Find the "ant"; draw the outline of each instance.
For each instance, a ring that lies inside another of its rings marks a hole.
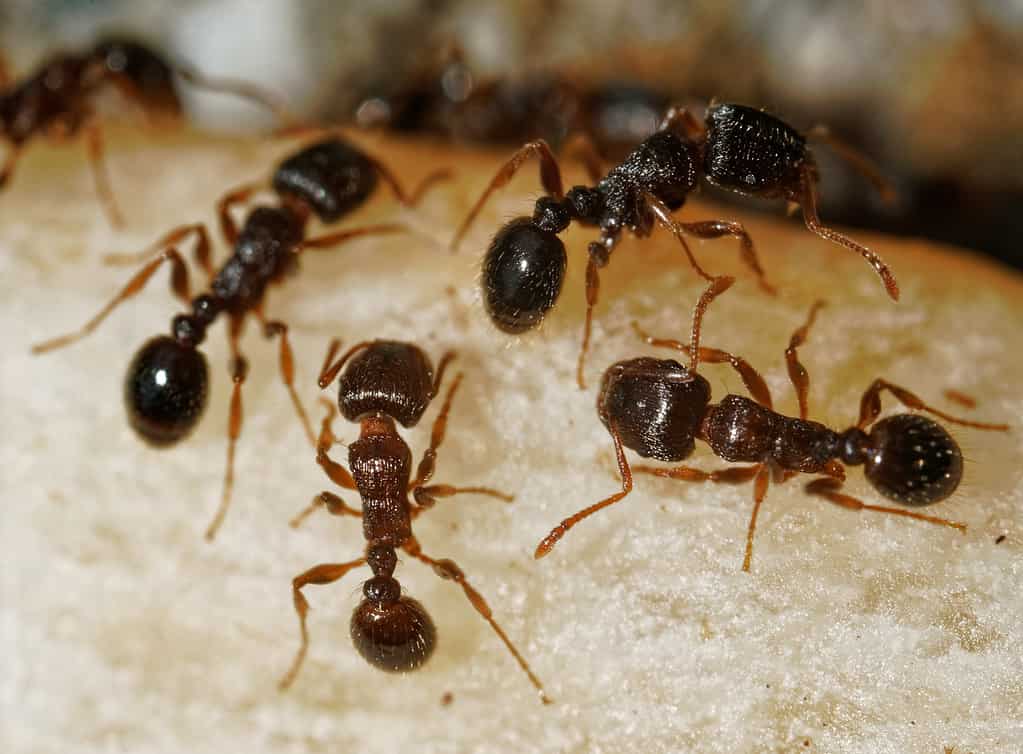
[[[754,272],[763,291],[774,293],[757,258],[751,238],[741,223],[718,220],[684,223],[673,220],[670,213],[681,208],[702,174],[711,184],[761,198],[783,198],[802,207],[805,224],[813,233],[862,254],[881,278],[890,297],[896,301],[900,293],[895,278],[877,254],[820,223],[817,213],[817,169],[806,138],[824,139],[889,197],[890,190],[866,159],[819,127],[804,135],[766,112],[735,104],[711,104],[703,125],[683,107],[670,107],[657,130],[619,164],[601,177],[596,158],[584,160],[594,186],[576,186],[564,193],[560,168],[547,143],[540,139],[523,145],[499,170],[458,229],[450,245],[455,249],[492,193],[507,184],[526,160],[535,155],[540,161],[540,178],[545,194],[536,201],[532,217],[518,217],[507,222],[494,237],[484,256],[481,284],[485,308],[496,328],[515,335],[538,327],[559,296],[567,262],[564,244],[558,237],[573,222],[600,228],[599,240],[589,243],[585,289],[587,306],[576,380],[584,388],[583,369],[599,287],[599,271],[607,265],[626,228],[640,239],[651,234],[654,222],[670,230],[681,244],[691,266],[707,281],[713,280],[696,262],[682,234],[708,239],[731,235],[739,240],[743,262]]]
[[[109,37],[98,42],[85,53],[62,53],[50,58],[20,82],[11,81],[4,64],[0,59],[0,139],[8,143],[7,155],[0,169],[0,190],[7,183],[26,144],[36,136],[43,135],[61,141],[74,138],[84,127],[96,190],[111,224],[116,227],[123,225],[123,219],[115,201],[103,159],[104,145],[101,128],[94,116],[92,104],[111,84],[138,104],[149,117],[179,120],[182,116],[182,105],[174,85],[174,77],[178,76],[190,84],[208,90],[233,94],[262,104],[280,115],[285,110],[265,93],[247,83],[207,77],[187,65],[170,62],[149,47],[127,38]]]
[[[807,483],[804,491],[846,508],[894,514],[964,530],[967,525],[898,508],[870,505],[840,492],[847,466],[864,465],[866,479],[882,496],[911,507],[925,506],[944,500],[955,491],[962,477],[962,455],[958,444],[941,424],[920,414],[896,414],[877,421],[881,408],[881,392],[888,391],[905,407],[930,413],[946,421],[983,430],[1007,431],[1009,426],[958,419],[932,407],[907,389],[878,378],[863,392],[857,424],[839,433],[808,418],[809,374],[798,359],[797,348],[803,344],[823,302],[815,302],[805,323],[794,332],[785,353],[788,373],[798,398],[799,418],[786,416],[773,411],[771,395],[761,375],[745,360],[721,350],[699,346],[701,320],[709,303],[733,284],[733,277],[718,277],[707,287],[694,310],[690,344],[650,337],[632,323],[638,334],[650,345],[675,349],[690,356],[686,367],[676,361],[643,357],[617,362],[604,372],[597,402],[598,415],[613,439],[623,490],[565,519],[538,544],[534,557],[544,557],[570,528],[595,512],[620,501],[631,492],[633,472],[692,482],[744,483],[752,480],[754,505],[748,527],[743,572],[750,569],[757,516],[771,479],[780,484],[798,473],[827,475]],[[707,443],[716,455],[727,461],[755,464],[750,466],[734,466],[709,472],[684,466],[670,468],[639,466],[630,469],[623,446],[646,458],[675,463],[691,456],[697,439]],[[730,394],[717,404],[712,404],[710,383],[696,371],[700,362],[731,364],[753,398]]]
[[[367,546],[364,557],[344,563],[317,565],[292,579],[294,605],[300,621],[301,644],[291,667],[279,684],[285,691],[296,678],[308,650],[307,614],[310,607],[301,590],[306,586],[334,583],[354,568],[368,564],[374,575],[362,585],[364,598],[353,612],[350,624],[351,639],[360,655],[375,668],[390,672],[407,672],[417,669],[430,657],[436,645],[436,630],[428,613],[418,601],[402,595],[399,583],[394,577],[398,549],[431,567],[439,577],[457,582],[474,608],[486,620],[521,667],[545,704],[551,703],[537,677],[494,618],[490,606],[451,559],[435,559],[423,553],[411,529],[413,519],[436,504],[437,499],[465,493],[480,494],[511,502],[513,496],[485,487],[460,487],[429,483],[434,473],[438,448],[444,440],[449,411],[464,374],[456,374],[433,425],[430,442],[411,481],[412,452],[397,431],[395,421],[407,428],[414,427],[439,391],[445,371],[455,355],[450,351],[444,354],[435,373],[427,355],[415,344],[385,340],[358,342],[334,362],[341,342],[332,340],[317,382],[322,389],[339,379],[338,408],[346,420],[360,424],[360,437],[348,445],[349,470],[329,457],[330,447],[337,442],[331,426],[337,412],[329,401],[317,445],[317,462],[335,485],[358,492],[362,500],[361,510],[349,507],[339,496],[324,490],[290,523],[294,528],[319,507],[333,515],[361,517]]]
[[[242,423],[241,388],[249,369],[237,343],[249,313],[261,321],[266,338],[280,337],[279,370],[311,445],[316,438],[293,386],[294,365],[285,322],[266,320],[263,311],[266,289],[296,272],[302,251],[335,247],[357,237],[410,231],[404,224],[390,223],[343,230],[307,239],[306,226],[311,214],[324,223],[332,223],[364,203],[382,178],[404,206],[414,206],[432,183],[449,178],[450,172],[444,169],[427,175],[412,194],[407,194],[389,170],[375,158],[337,137],[328,137],[307,146],[280,162],[269,181],[279,203],[252,207],[240,231],[230,211],[265,186],[263,181],[246,184],[224,195],[217,204],[221,234],[234,251],[216,272],[211,263],[209,231],[203,223],[177,226],[140,254],[108,257],[111,262],[147,261],[117,295],[77,331],[32,346],[35,355],[71,345],[95,330],[118,305],[138,294],[165,261],[171,264],[171,291],[191,308],[191,313],[177,315],[171,320],[170,335],[155,336],[142,345],[130,363],[124,382],[124,398],[130,424],[142,440],[157,448],[173,445],[189,434],[203,414],[207,402],[208,374],[206,360],[199,348],[210,325],[222,314],[227,314],[233,388],[230,405],[226,470],[220,506],[204,537],[212,540],[228,509],[233,481],[233,458]],[[195,258],[210,280],[207,291],[191,299],[187,269],[176,246],[193,236]]]

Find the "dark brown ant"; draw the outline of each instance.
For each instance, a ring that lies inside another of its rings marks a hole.
[[[892,300],[900,294],[894,276],[875,253],[820,223],[817,214],[817,169],[806,143],[807,135],[826,140],[880,187],[881,179],[865,159],[818,127],[805,135],[765,112],[738,105],[712,104],[703,125],[684,108],[670,107],[657,132],[641,143],[622,162],[601,178],[593,160],[586,161],[595,186],[576,186],[564,193],[560,168],[547,143],[540,139],[523,145],[497,173],[456,232],[451,247],[456,248],[492,192],[506,185],[531,155],[540,159],[540,178],[545,194],[537,200],[532,217],[518,217],[498,230],[484,256],[481,281],[484,305],[494,325],[504,332],[516,334],[536,328],[556,302],[562,286],[567,260],[564,245],[558,237],[574,221],[601,229],[599,239],[589,244],[585,286],[587,309],[576,379],[583,387],[583,365],[589,342],[593,311],[599,291],[599,270],[606,266],[625,229],[641,238],[650,235],[655,222],[674,233],[695,271],[707,281],[713,278],[698,265],[683,237],[683,233],[705,239],[733,236],[740,240],[743,261],[752,269],[764,291],[773,292],[755,253],[752,241],[741,223],[718,220],[684,223],[675,221],[670,214],[682,206],[702,175],[714,185],[762,198],[784,198],[801,206],[807,227],[820,236],[860,253],[879,274]]]
[[[233,94],[262,104],[281,116],[285,110],[267,94],[247,83],[207,77],[185,64],[172,63],[147,46],[127,38],[111,37],[99,41],[85,53],[61,53],[48,59],[20,82],[10,81],[4,64],[0,60],[0,139],[8,143],[7,154],[0,170],[0,190],[10,180],[19,157],[29,141],[42,135],[62,141],[74,138],[84,129],[97,193],[113,226],[121,226],[123,221],[114,199],[103,158],[104,146],[101,128],[94,116],[93,102],[111,86],[136,103],[151,118],[181,119],[182,106],[173,80],[178,77],[194,86],[213,91]]]
[[[436,628],[422,604],[403,594],[394,576],[398,549],[430,566],[439,577],[459,583],[472,606],[486,620],[527,675],[544,703],[550,703],[541,683],[494,618],[490,606],[453,561],[426,556],[412,532],[412,520],[435,504],[437,499],[465,493],[480,494],[511,502],[513,497],[489,488],[428,484],[434,473],[438,448],[444,440],[449,412],[463,375],[456,374],[433,425],[430,442],[411,481],[412,452],[397,431],[395,421],[407,429],[416,425],[439,390],[445,371],[455,354],[445,353],[435,373],[427,355],[414,344],[383,340],[359,342],[335,361],[340,342],[331,342],[318,381],[323,389],[339,378],[338,408],[346,420],[360,424],[360,437],[348,445],[349,470],[328,456],[336,439],[331,426],[337,412],[329,401],[317,446],[317,462],[336,485],[360,493],[362,510],[349,507],[339,496],[324,490],[291,522],[294,527],[319,507],[334,515],[361,517],[366,544],[365,556],[349,562],[316,566],[293,578],[293,601],[300,623],[301,643],[294,662],[279,684],[283,691],[294,682],[308,649],[307,614],[310,607],[301,590],[308,585],[333,583],[358,566],[369,565],[374,575],[363,584],[364,598],[351,615],[350,633],[357,652],[374,667],[390,672],[408,672],[419,668],[430,656],[436,644]]]
[[[702,316],[710,302],[734,283],[733,277],[715,278],[694,309],[690,344],[647,336],[634,324],[638,333],[651,345],[675,349],[689,355],[689,365],[646,357],[617,362],[604,373],[597,402],[598,415],[613,439],[623,490],[565,519],[540,542],[534,556],[545,556],[572,526],[592,514],[625,498],[631,491],[634,472],[693,482],[738,483],[754,481],[754,505],[749,524],[742,570],[749,571],[757,516],[771,479],[779,484],[800,473],[828,475],[807,483],[805,491],[852,510],[869,510],[909,517],[966,531],[964,524],[897,508],[869,505],[840,492],[847,466],[864,464],[867,481],[883,496],[907,506],[925,506],[944,500],[956,490],[962,475],[962,456],[958,445],[943,426],[920,414],[896,414],[877,421],[881,408],[880,393],[887,391],[908,408],[929,412],[947,421],[977,429],[1005,431],[1008,425],[960,420],[928,405],[910,391],[882,379],[875,379],[862,396],[858,424],[839,433],[807,418],[809,375],[798,359],[797,348],[803,344],[822,302],[815,303],[806,322],[794,332],[785,353],[788,372],[799,402],[799,419],[774,412],[770,392],[761,375],[741,357],[699,345]],[[639,466],[630,469],[623,446],[646,458],[675,463],[685,459],[695,450],[695,440],[706,442],[715,454],[727,461],[753,463],[708,472],[684,466],[670,468]],[[730,364],[739,375],[753,399],[732,394],[712,405],[710,383],[697,372],[699,362]]]
[[[140,347],[128,368],[124,385],[124,398],[130,424],[143,441],[160,448],[180,442],[197,424],[207,403],[208,370],[205,357],[199,349],[208,328],[220,314],[227,314],[233,386],[229,415],[227,464],[220,507],[205,534],[211,541],[226,512],[233,483],[233,456],[242,423],[241,387],[247,375],[247,363],[237,344],[246,318],[252,313],[261,321],[266,337],[280,336],[280,373],[311,444],[316,438],[293,387],[294,365],[285,323],[264,318],[263,308],[268,285],[281,283],[297,270],[299,255],[306,250],[333,247],[362,236],[409,231],[405,224],[393,223],[343,230],[307,239],[306,227],[311,214],[324,223],[334,222],[357,207],[371,195],[380,177],[388,183],[401,203],[412,207],[430,184],[448,177],[448,171],[435,171],[409,196],[386,167],[360,149],[333,136],[307,146],[282,161],[273,173],[271,185],[279,200],[277,206],[254,206],[239,231],[230,210],[264,187],[264,182],[249,183],[223,196],[217,204],[221,233],[234,252],[216,272],[210,257],[210,233],[202,223],[175,227],[141,254],[110,257],[113,262],[148,260],[115,297],[77,331],[34,345],[32,353],[43,353],[72,344],[92,332],[120,304],[140,292],[165,261],[171,264],[171,289],[192,311],[172,318],[170,336],[155,336]],[[194,236],[194,256],[210,280],[208,291],[190,298],[188,272],[177,246]]]

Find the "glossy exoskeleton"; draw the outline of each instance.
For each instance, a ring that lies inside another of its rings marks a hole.
[[[76,332],[35,345],[32,352],[41,353],[71,344],[94,330],[119,304],[137,294],[165,261],[172,265],[171,290],[191,308],[191,312],[173,317],[170,335],[156,336],[142,345],[129,366],[124,383],[124,400],[130,424],[143,441],[158,447],[171,446],[184,438],[198,423],[207,402],[208,368],[200,347],[210,326],[223,314],[228,317],[233,387],[229,419],[227,467],[220,507],[205,535],[212,539],[228,507],[233,480],[233,456],[242,421],[241,387],[247,375],[247,364],[237,345],[244,321],[252,313],[262,322],[266,337],[280,336],[280,367],[282,378],[312,445],[316,438],[293,387],[294,365],[285,323],[264,319],[263,307],[268,286],[281,283],[297,270],[299,255],[305,250],[333,247],[357,237],[408,231],[404,224],[392,223],[348,229],[307,238],[307,225],[311,216],[325,223],[336,221],[363,203],[376,185],[378,176],[387,180],[402,203],[412,204],[430,184],[446,176],[447,170],[429,174],[410,198],[386,168],[354,146],[332,136],[307,146],[279,163],[270,182],[279,203],[253,207],[239,230],[232,216],[232,209],[266,186],[262,181],[245,185],[225,195],[217,204],[222,235],[234,251],[216,271],[210,258],[210,234],[203,224],[182,225],[170,231],[140,255],[113,257],[113,261],[149,261],[101,311]],[[210,280],[207,291],[191,298],[187,269],[176,246],[194,237],[194,255]]]
[[[497,173],[454,235],[452,246],[456,247],[492,193],[506,184],[531,155],[540,159],[540,176],[545,195],[537,200],[532,217],[514,218],[498,231],[484,255],[481,285],[484,304],[494,324],[504,332],[519,333],[535,328],[555,304],[563,283],[566,254],[559,236],[573,221],[600,229],[599,239],[589,244],[586,277],[586,317],[576,379],[583,386],[583,368],[599,286],[599,270],[606,266],[625,229],[646,238],[656,222],[674,233],[691,264],[706,281],[713,278],[696,263],[682,234],[708,239],[729,235],[740,239],[742,258],[756,275],[762,288],[772,293],[749,236],[740,223],[717,220],[688,223],[675,221],[670,213],[681,208],[701,177],[721,187],[763,198],[783,198],[802,206],[806,227],[823,237],[860,253],[880,275],[891,298],[898,299],[898,287],[890,271],[875,253],[819,223],[816,207],[817,171],[804,135],[767,113],[738,105],[720,104],[709,107],[704,125],[682,108],[670,108],[656,133],[637,146],[621,163],[602,176],[589,164],[593,186],[576,186],[564,193],[560,168],[548,145],[542,139],[523,145]],[[809,134],[826,139],[872,179],[880,180],[865,160],[818,128]]]
[[[135,103],[151,118],[181,118],[182,106],[174,82],[175,76],[204,89],[234,94],[261,103],[280,114],[284,111],[272,98],[250,84],[209,78],[186,65],[171,62],[140,42],[126,38],[108,36],[83,53],[61,53],[50,58],[19,82],[9,82],[0,60],[0,140],[7,142],[7,154],[0,170],[0,189],[10,179],[19,156],[29,141],[40,135],[62,140],[73,138],[85,130],[96,189],[112,224],[116,226],[122,223],[103,161],[103,135],[93,112],[93,101],[106,89],[114,87]]]
[[[626,497],[632,489],[632,474],[636,472],[693,482],[754,483],[754,505],[748,528],[743,570],[749,571],[757,516],[771,479],[780,483],[799,473],[826,475],[806,484],[806,492],[850,509],[879,511],[965,530],[966,525],[900,508],[869,505],[840,491],[847,466],[863,465],[867,480],[882,495],[905,506],[925,506],[944,500],[955,491],[962,477],[962,455],[958,444],[942,425],[921,414],[896,414],[877,421],[881,408],[880,393],[887,391],[908,408],[932,413],[946,421],[983,430],[1007,430],[1007,425],[976,422],[953,417],[928,405],[910,391],[882,379],[875,379],[861,397],[858,424],[840,432],[808,419],[809,375],[798,359],[797,349],[805,340],[821,302],[815,304],[806,323],[794,332],[785,353],[788,372],[799,402],[799,418],[774,412],[770,393],[761,375],[743,359],[723,351],[699,346],[699,332],[703,314],[709,302],[732,284],[732,278],[718,278],[702,296],[694,314],[691,343],[653,338],[640,333],[649,344],[676,349],[690,356],[688,366],[675,361],[643,357],[617,362],[604,373],[597,402],[598,416],[612,436],[623,484],[621,491],[567,518],[547,535],[536,548],[536,557],[545,556],[571,527],[591,514]],[[715,455],[730,462],[750,463],[709,472],[685,466],[667,467],[630,466],[623,449],[628,447],[642,457],[667,462],[683,461],[694,451],[696,439],[708,444]],[[741,377],[752,398],[728,394],[718,403],[711,403],[711,385],[697,371],[698,362],[729,363]]]
[[[489,488],[429,484],[434,472],[438,449],[445,436],[449,410],[463,375],[456,375],[432,428],[431,441],[412,478],[412,452],[397,430],[396,423],[407,429],[416,425],[439,390],[444,373],[454,354],[445,353],[436,372],[426,354],[412,343],[378,340],[358,343],[334,361],[340,344],[332,341],[318,381],[322,389],[339,379],[338,408],[345,419],[360,425],[359,438],[348,445],[348,468],[330,458],[329,451],[336,441],[331,425],[336,413],[332,404],[323,422],[317,447],[317,461],[332,482],[345,489],[357,491],[363,501],[360,509],[349,507],[340,497],[326,490],[318,495],[310,506],[292,521],[293,527],[321,506],[334,515],[361,517],[366,545],[365,556],[346,563],[316,565],[293,579],[293,601],[300,621],[301,643],[293,664],[279,684],[282,690],[293,684],[308,649],[307,616],[309,605],[301,590],[307,585],[332,583],[356,567],[368,565],[374,575],[363,584],[363,599],[353,612],[349,628],[354,646],[368,663],[387,672],[411,672],[426,662],[435,648],[437,630],[422,604],[404,594],[394,575],[398,549],[432,567],[436,575],[459,584],[472,605],[492,627],[528,677],[545,703],[549,701],[537,677],[496,621],[486,600],[467,580],[461,568],[451,560],[433,558],[423,553],[412,531],[412,520],[435,504],[438,499],[462,493],[482,494],[510,502],[512,497]]]

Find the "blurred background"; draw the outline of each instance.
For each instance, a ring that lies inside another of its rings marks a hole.
[[[653,129],[665,104],[677,101],[700,111],[711,98],[764,107],[802,130],[821,122],[875,160],[900,191],[897,206],[885,206],[865,182],[821,147],[815,150],[821,167],[821,214],[824,221],[930,238],[979,250],[1019,269],[1023,264],[1023,0],[934,0],[799,2],[775,0],[371,0],[176,0],[0,0],[0,44],[16,81],[57,51],[86,50],[101,33],[128,34],[207,73],[254,81],[281,95],[302,118],[396,129],[436,139],[513,146],[539,136],[559,145],[569,133],[586,132],[610,161]],[[229,99],[186,94],[187,111],[203,126],[250,131],[270,126],[266,113]],[[752,207],[778,212],[759,200]],[[738,201],[733,195],[715,195],[723,201]]]

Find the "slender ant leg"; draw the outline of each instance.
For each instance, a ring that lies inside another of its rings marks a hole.
[[[314,567],[295,577],[292,585],[294,606],[300,622],[300,646],[291,666],[279,682],[278,687],[280,691],[285,691],[291,686],[298,674],[306,656],[309,642],[307,626],[307,619],[309,604],[301,590],[308,585],[326,585],[337,581],[353,569],[366,564],[366,557],[344,563],[322,564]]]
[[[520,667],[526,674],[544,704],[549,704],[553,701],[548,697],[540,681],[524,658],[495,619],[491,608],[484,598],[467,580],[463,571],[454,561],[447,559],[435,559],[423,553],[417,541],[412,537],[404,543],[403,548],[407,553],[430,566],[440,578],[453,581],[461,586],[467,598],[474,608],[487,622],[505,645]]]
[[[804,324],[793,333],[785,353],[788,374],[796,393],[800,412],[800,418],[804,420],[808,418],[808,393],[810,382],[809,374],[798,358],[797,348],[805,342],[810,328],[814,323],[817,313],[825,304],[819,300],[814,303]]]
[[[488,199],[496,190],[505,186],[528,158],[535,156],[540,160],[540,179],[545,192],[552,197],[559,199],[563,196],[563,182],[558,164],[549,146],[543,139],[524,144],[501,168],[481,195],[466,218],[456,232],[450,244],[451,251],[456,251],[462,239]]]
[[[857,511],[866,510],[900,516],[954,528],[962,532],[966,531],[968,525],[939,517],[935,517],[899,508],[871,505],[864,503],[857,498],[838,492],[842,487],[842,480],[828,477],[822,477],[814,480],[805,485],[804,490],[807,494],[823,498],[842,507]]]
[[[538,559],[547,555],[564,535],[570,529],[582,520],[602,509],[614,504],[625,498],[632,491],[633,483],[632,473],[628,461],[625,456],[620,436],[612,422],[609,429],[614,444],[619,472],[622,479],[622,490],[580,511],[565,519],[540,541],[534,553],[534,558]]]
[[[191,234],[195,234],[195,240],[193,248],[193,255],[196,261],[207,275],[208,280],[212,280],[215,273],[212,262],[209,234],[204,224],[198,223],[175,227],[141,252],[126,254],[108,254],[103,257],[104,263],[110,265],[138,264],[146,261],[167,246],[177,246]]]
[[[1003,423],[987,423],[958,418],[943,412],[930,406],[909,390],[879,378],[875,380],[864,393],[861,399],[859,420],[856,426],[862,430],[875,421],[881,410],[880,393],[887,390],[901,403],[911,409],[926,411],[952,423],[974,428],[997,431],[1008,431],[1008,425]]]
[[[317,447],[316,435],[313,430],[306,412],[294,388],[294,359],[287,333],[289,328],[285,323],[277,320],[271,321],[263,320],[264,333],[267,338],[271,338],[276,335],[280,337],[279,368],[282,380],[288,392],[297,415],[305,431],[311,446]]]
[[[212,541],[224,519],[230,504],[234,478],[234,460],[236,444],[242,428],[243,412],[241,389],[248,373],[248,363],[238,349],[238,341],[244,319],[240,317],[232,317],[229,321],[229,342],[232,353],[231,369],[233,382],[229,413],[227,436],[227,460],[220,504],[204,535],[207,541]]]
[[[104,157],[104,144],[101,126],[95,121],[91,121],[86,128],[88,154],[94,181],[95,189],[104,207],[111,225],[115,228],[122,228],[125,223],[114,197]]]
[[[95,330],[117,306],[138,294],[164,262],[168,262],[172,265],[171,286],[176,296],[186,302],[190,300],[187,268],[178,251],[173,246],[169,246],[137,272],[113,299],[106,304],[94,317],[89,320],[77,331],[35,344],[31,349],[32,353],[39,354],[67,346],[83,338]]]

